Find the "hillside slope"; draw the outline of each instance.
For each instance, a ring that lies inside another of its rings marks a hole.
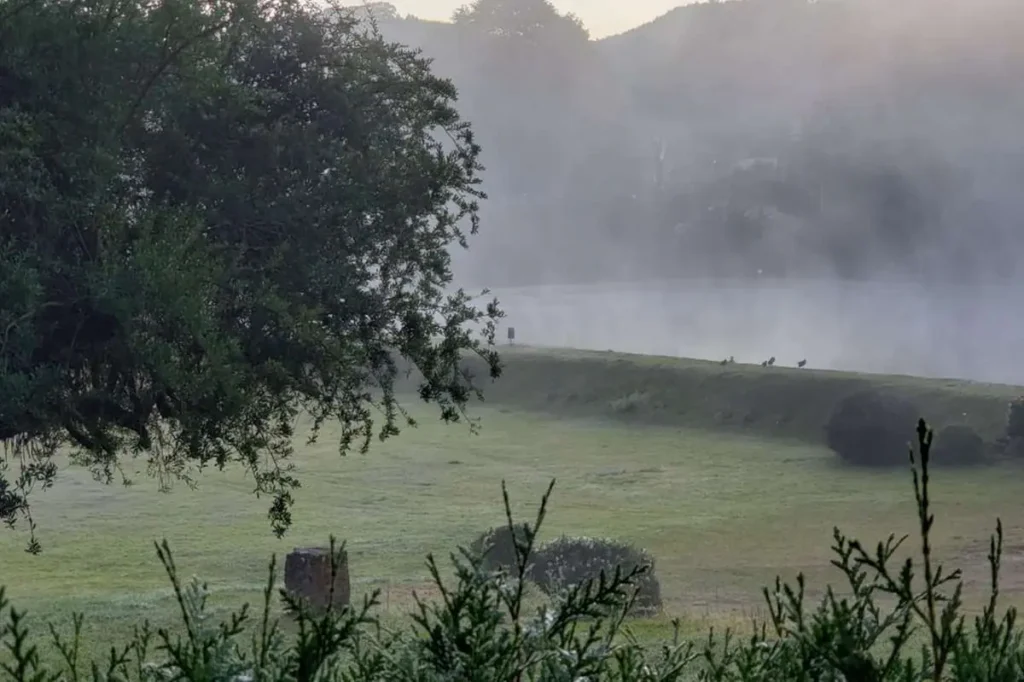
[[[734,364],[723,366],[715,362],[603,352],[518,347],[501,351],[505,367],[503,375],[497,382],[481,381],[485,403],[557,416],[620,420],[634,423],[729,431],[815,443],[823,442],[824,428],[836,404],[853,393],[870,388],[892,391],[912,400],[935,428],[962,423],[976,429],[989,443],[1003,437],[1008,402],[1024,392],[1024,387],[959,381]],[[469,359],[466,366],[479,377],[484,375],[484,363]],[[912,433],[912,425],[908,425],[908,440]]]

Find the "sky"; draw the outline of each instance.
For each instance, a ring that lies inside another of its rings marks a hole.
[[[686,4],[687,0],[553,0],[553,4],[562,12],[571,12],[580,17],[595,39],[622,32],[647,22],[682,4]],[[389,0],[397,8],[400,14],[411,14],[424,19],[449,19],[456,8],[468,2],[468,0]]]

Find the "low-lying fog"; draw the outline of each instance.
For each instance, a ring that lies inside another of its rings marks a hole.
[[[598,40],[557,0],[473,0],[447,22],[424,20],[376,2],[384,36],[423,50],[434,71],[456,85],[459,113],[471,123],[482,151],[481,231],[455,259],[456,282],[468,290],[487,285],[499,296],[521,343],[678,355],[759,363],[772,356],[789,367],[806,357],[808,366],[1024,383],[1024,324],[1018,323],[1018,292],[1024,284],[1024,1],[1015,0],[742,0],[686,3],[647,24]],[[647,279],[644,285],[610,284]]]
[[[516,343],[680,356],[717,360],[734,356],[737,362],[759,363],[775,355],[778,365],[791,366],[806,358],[808,367],[957,378],[1006,383],[1024,383],[1024,370],[1019,361],[1024,345],[1024,329],[1014,321],[1019,292],[1010,286],[925,286],[913,284],[764,279],[756,282],[712,283],[667,280],[658,283],[520,287],[495,290],[506,315],[498,338],[507,344],[507,326],[515,327]]]

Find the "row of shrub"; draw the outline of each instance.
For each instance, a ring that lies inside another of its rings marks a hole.
[[[855,465],[880,467],[905,465],[907,444],[912,439],[907,425],[919,419],[921,412],[912,400],[896,392],[874,389],[869,389],[847,396],[836,405],[825,428],[826,445],[846,462]],[[988,443],[970,426],[963,424],[944,425],[938,432],[932,453],[933,463],[940,466],[971,466],[989,463],[999,457],[1024,455],[1024,398],[1011,402],[1008,409],[1005,436],[994,443]]]
[[[361,606],[314,612],[282,591],[281,597],[298,622],[291,635],[271,615],[276,569],[271,561],[261,617],[252,618],[247,608],[218,624],[206,610],[206,587],[198,582],[182,585],[166,543],[157,548],[181,607],[184,637],[141,625],[132,643],[112,648],[107,661],[79,661],[77,643],[56,638],[57,666],[44,659],[25,624],[24,613],[9,606],[0,589],[0,676],[20,682],[80,681],[211,682],[432,682],[437,681],[666,682],[894,682],[898,681],[1015,682],[1024,679],[1024,642],[1013,607],[1000,612],[998,602],[1003,536],[999,522],[990,546],[991,595],[980,616],[969,620],[963,613],[961,574],[937,565],[929,547],[932,528],[928,470],[933,438],[922,421],[918,427],[919,457],[912,474],[921,551],[915,560],[894,560],[904,539],[891,538],[870,549],[834,530],[834,562],[846,584],[828,590],[816,606],[808,603],[803,575],[793,583],[777,582],[763,591],[769,617],[743,636],[727,631],[691,641],[677,635],[656,647],[644,647],[631,634],[626,616],[634,607],[638,587],[653,569],[645,557],[632,569],[600,573],[596,578],[566,579],[535,612],[525,608],[524,589],[531,576],[543,584],[549,562],[559,564],[584,544],[569,539],[548,544],[549,560],[541,560],[536,542],[551,491],[549,487],[533,524],[514,525],[507,501],[509,543],[485,542],[506,549],[502,561],[468,550],[451,555],[455,577],[446,580],[433,556],[426,563],[442,595],[436,602],[421,601],[407,624],[395,630],[385,629],[374,617],[377,595],[369,596]]]

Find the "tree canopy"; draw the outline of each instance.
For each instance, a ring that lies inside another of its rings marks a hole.
[[[458,420],[477,387],[459,365],[462,352],[478,352],[496,377],[501,369],[492,347],[497,302],[481,307],[453,283],[449,251],[478,229],[479,147],[455,108],[456,89],[416,53],[385,41],[338,8],[319,10],[293,0],[3,0],[0,4],[0,438],[6,447],[0,471],[0,518],[10,523],[29,515],[28,492],[53,481],[58,451],[107,481],[125,473],[124,458],[144,457],[152,475],[190,480],[205,466],[239,463],[252,474],[257,494],[272,496],[271,521],[277,534],[287,529],[296,479],[288,463],[299,414],[311,416],[315,433],[330,420],[341,424],[341,450],[395,434],[408,418],[394,396],[400,363],[415,366],[423,376],[418,392],[448,420]]]
[[[497,38],[525,40],[541,46],[552,45],[558,43],[576,43],[589,41],[589,34],[581,21],[573,14],[561,14],[549,0],[474,0],[469,4],[459,7],[453,14],[453,21],[456,25],[466,27],[475,32]]]

